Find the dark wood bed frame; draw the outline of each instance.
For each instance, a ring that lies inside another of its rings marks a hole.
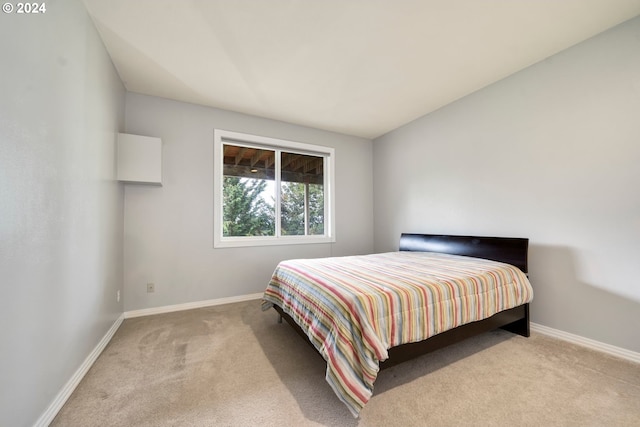
[[[468,256],[487,259],[512,264],[527,274],[528,238],[485,237],[417,234],[411,234],[403,233],[401,237],[399,251],[434,252]],[[410,343],[391,348],[388,352],[390,358],[380,363],[380,368],[384,369],[482,333],[500,328],[525,337],[530,337],[529,303],[511,309],[500,312],[486,319],[463,325],[416,343]],[[309,340],[305,332],[296,324],[294,320],[279,307],[274,305],[277,312],[315,349]]]

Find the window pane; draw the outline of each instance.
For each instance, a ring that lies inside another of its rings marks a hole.
[[[281,153],[281,229],[282,235],[324,235],[324,157],[283,152]]]
[[[275,188],[274,184],[275,168],[275,151],[224,144],[223,203],[223,236],[275,236]]]

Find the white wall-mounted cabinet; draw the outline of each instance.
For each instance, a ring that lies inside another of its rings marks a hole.
[[[162,142],[160,138],[128,134],[118,133],[117,156],[117,179],[126,183],[137,183],[158,185],[162,185]]]

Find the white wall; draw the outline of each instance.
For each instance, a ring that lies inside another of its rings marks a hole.
[[[258,293],[264,290],[277,263],[282,259],[370,253],[373,249],[372,145],[370,140],[342,135],[231,112],[131,93],[126,96],[126,132],[136,134],[160,137],[163,143],[163,187],[125,185],[125,307],[126,311],[198,301]],[[336,244],[274,246],[247,248],[213,248],[213,132],[215,128],[291,140],[335,148],[336,174]],[[147,282],[155,283],[155,292],[150,294],[145,291]]]
[[[640,220],[640,19],[639,17],[374,140],[375,251],[395,249],[400,232],[419,232],[530,237],[530,276],[536,293],[532,308],[532,320],[537,323],[635,351],[640,350]]]
[[[123,303],[116,303],[116,292],[122,285],[123,189],[115,180],[115,135],[124,120],[124,89],[82,4],[73,0],[47,2],[47,13],[37,16],[0,14],[0,390],[0,426],[32,426],[123,311]]]

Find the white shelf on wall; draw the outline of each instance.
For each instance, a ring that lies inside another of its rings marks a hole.
[[[117,144],[117,180],[127,183],[136,183],[143,184],[162,185],[162,142],[160,138],[128,134],[123,133],[119,133]]]

